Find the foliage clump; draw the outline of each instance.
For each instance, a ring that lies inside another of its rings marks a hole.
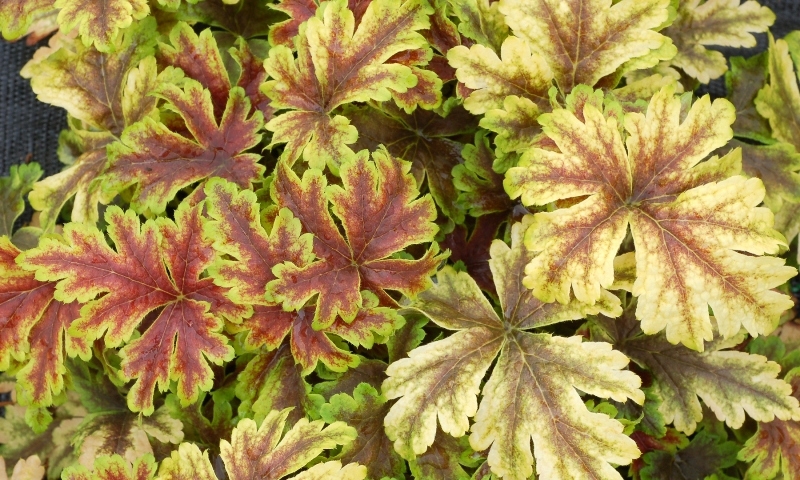
[[[0,424],[0,474],[13,479],[454,479],[695,478],[800,479],[800,322],[794,315],[800,222],[800,31],[776,40],[768,31],[776,16],[754,0],[225,0],[0,0],[0,30],[6,39],[48,40],[21,72],[41,100],[67,111],[58,153],[65,169],[46,178],[37,163],[14,165],[0,184],[0,390],[7,398]],[[766,31],[769,51],[728,62],[714,47],[752,47]],[[727,98],[696,97],[694,90],[725,75]]]

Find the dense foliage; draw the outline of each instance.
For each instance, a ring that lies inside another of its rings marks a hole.
[[[36,162],[14,166],[0,184],[0,391],[7,394],[0,426],[1,474],[16,479],[405,479],[800,479],[800,320],[795,320],[793,294],[800,216],[800,31],[770,42],[768,52],[728,61],[713,46],[751,47],[776,17],[754,0],[277,0],[0,0],[0,30],[6,39],[51,37],[22,71],[40,100],[67,110],[68,128],[60,136],[61,172],[45,178]],[[696,98],[694,89],[725,75],[728,99]],[[26,200],[36,213],[23,225]]]

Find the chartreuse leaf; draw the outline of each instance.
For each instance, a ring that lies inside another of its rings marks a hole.
[[[14,224],[18,217],[23,213],[25,205],[25,196],[32,188],[43,172],[40,166],[36,163],[29,163],[31,164],[12,165],[8,176],[0,177],[0,236],[12,237]]]
[[[781,477],[788,480],[800,479],[800,456],[796,455],[800,447],[800,423],[799,419],[783,420],[777,419],[767,422],[759,422],[757,430],[753,436],[748,439],[737,457],[744,462],[752,462],[744,477],[749,480],[768,480]],[[800,369],[797,365],[799,360],[797,349],[788,355],[784,355],[786,350],[782,342],[775,337],[766,337],[772,342],[753,341],[748,346],[749,351],[768,356],[772,360],[780,362],[785,372],[784,381],[791,385],[792,395],[795,399],[800,400]]]
[[[479,44],[497,51],[501,49],[503,42],[508,35],[508,29],[503,15],[499,10],[499,3],[487,0],[448,0],[454,14],[458,19],[458,32]]]
[[[13,363],[23,366],[17,373],[19,399],[22,404],[43,407],[53,405],[54,398],[64,393],[65,360],[67,356],[81,356],[85,361],[91,357],[90,344],[83,339],[73,337],[65,332],[79,316],[79,306],[77,302],[63,303],[53,298],[55,283],[35,280],[34,274],[21,268],[15,261],[21,252],[7,237],[0,237],[0,316],[3,320],[3,326],[0,330],[0,370],[7,371]]]
[[[143,19],[150,11],[146,0],[4,0],[0,4],[0,33],[8,40],[15,40],[26,34],[29,28],[37,19],[45,14],[53,14],[57,8],[57,21],[63,31],[67,32],[75,28],[80,34],[83,44],[88,47],[92,44],[100,51],[109,52],[114,50],[114,42],[118,39],[120,31],[129,28],[134,21]]]
[[[441,261],[436,244],[427,250],[421,260],[390,257],[409,246],[433,240],[437,228],[433,221],[436,216],[434,203],[430,196],[420,197],[414,178],[409,173],[412,164],[393,157],[383,149],[378,149],[370,162],[367,151],[363,151],[341,166],[342,186],[329,186],[322,171],[315,169],[306,170],[301,181],[283,161],[278,164],[276,178],[272,184],[273,196],[280,206],[288,209],[299,219],[304,231],[313,235],[313,251],[318,259],[304,267],[287,261],[272,271],[278,278],[268,285],[269,292],[287,308],[298,311],[307,301],[316,297],[313,327],[321,330],[335,325],[338,315],[345,324],[355,323],[360,310],[367,302],[362,300],[362,289],[376,296],[380,305],[392,307],[397,305],[385,290],[395,290],[411,297],[430,286],[430,275]],[[329,202],[336,217],[342,222],[344,236],[329,212]]]
[[[220,259],[210,270],[216,284],[231,289],[229,296],[234,302],[253,308],[254,314],[239,325],[232,327],[231,331],[248,331],[244,341],[246,347],[253,350],[262,346],[275,350],[289,334],[292,356],[302,365],[304,374],[309,374],[320,360],[333,371],[340,371],[357,364],[357,358],[337,347],[325,333],[333,333],[356,345],[372,346],[375,334],[387,337],[403,322],[391,309],[379,307],[374,295],[367,293],[357,313],[349,324],[338,319],[319,332],[312,327],[315,309],[308,307],[295,311],[284,311],[279,305],[266,299],[267,284],[276,279],[273,268],[285,261],[298,268],[305,268],[311,265],[313,237],[310,233],[301,234],[301,221],[294,217],[291,211],[285,208],[276,216],[270,234],[266,232],[260,221],[258,202],[254,193],[246,190],[240,193],[234,184],[213,179],[206,187],[208,214],[214,220],[206,226],[207,237],[214,240],[217,250],[236,260]]]
[[[710,152],[724,145],[732,137],[733,105],[721,98],[712,103],[707,96],[698,100],[681,117],[681,99],[673,95],[674,86],[664,87],[652,98],[645,113],[630,112],[618,121],[619,111],[608,118],[590,101],[582,107],[582,119],[564,108],[538,118],[559,152],[535,148],[524,153],[519,165],[507,171],[505,185],[512,198],[520,197],[524,205],[544,205],[557,200],[575,198],[574,205],[527,217],[526,246],[539,253],[526,269],[526,284],[544,301],[570,302],[570,288],[577,299],[591,304],[613,283],[613,260],[630,224],[635,247],[636,277],[632,290],[639,300],[636,314],[646,335],[665,330],[668,340],[702,352],[704,341],[714,338],[708,307],[712,308],[721,336],[731,338],[743,326],[753,335],[769,333],[776,327],[781,313],[792,305],[787,296],[771,290],[796,274],[796,269],[783,266],[785,260],[761,255],[778,253],[786,240],[773,228],[773,215],[768,209],[756,206],[765,198],[763,182],[736,175],[741,169],[740,150],[701,162]],[[618,126],[622,123],[628,136],[624,144]]]
[[[288,110],[272,119],[266,126],[273,134],[271,145],[287,143],[282,157],[291,164],[302,155],[312,168],[322,169],[327,163],[334,167],[354,155],[349,146],[357,139],[357,132],[343,116],[332,114],[336,107],[351,102],[372,100],[385,101],[391,99],[391,91],[402,93],[417,85],[418,80],[409,66],[386,62],[394,55],[409,50],[429,51],[425,40],[417,31],[429,26],[428,17],[432,10],[425,0],[376,0],[370,3],[356,29],[354,14],[343,0],[335,0],[321,4],[315,15],[305,23],[296,39],[297,60],[287,46],[279,45],[271,49],[265,67],[271,78],[262,88],[276,109]]]
[[[390,404],[375,388],[366,383],[361,383],[351,394],[341,393],[332,396],[329,402],[320,408],[321,417],[328,423],[341,421],[356,429],[357,435],[353,442],[343,447],[342,451],[335,458],[345,463],[354,462],[366,466],[368,479],[404,478],[405,462],[392,448],[392,443],[384,433],[383,420],[389,410]]]
[[[259,426],[252,419],[243,419],[234,430],[230,442],[222,440],[220,444],[221,456],[229,480],[245,480],[250,479],[277,480],[297,471],[324,451],[351,443],[356,437],[356,431],[342,422],[336,422],[326,427],[321,420],[312,422],[302,419],[297,422],[284,434],[284,430],[289,409],[270,412]],[[159,473],[159,480],[179,480],[197,478],[204,480],[212,480],[216,478],[207,453],[202,453],[195,444],[182,444],[178,451],[173,451],[171,456],[163,461]],[[366,469],[356,464],[349,464],[342,468],[341,462],[324,462],[292,478],[307,480],[360,480],[366,477]]]
[[[669,44],[669,39],[655,31],[668,20],[670,0],[624,0],[613,3],[609,0],[500,0],[499,8],[514,35],[527,42],[531,51],[545,59],[559,88],[564,92],[569,92],[578,84],[594,85],[602,78],[613,73],[621,66],[630,60],[645,56]]]
[[[496,51],[477,43],[470,48],[461,45],[451,49],[447,55],[451,66],[455,68],[458,80],[474,91],[465,99],[464,107],[473,114],[482,114],[492,109],[502,109],[505,98],[510,95],[529,100],[532,109],[535,104],[547,104],[547,93],[552,84],[553,74],[545,59],[539,53],[532,53],[531,47],[526,41],[511,35],[503,42],[499,58]]]
[[[118,455],[97,457],[94,461],[93,468],[91,469],[81,466],[72,466],[64,470],[62,477],[63,480],[148,480],[154,478],[156,471],[156,463],[154,457],[149,454],[135,460],[133,464],[122,457]]]
[[[411,306],[428,317],[441,328],[457,331],[450,336],[412,350],[407,357],[389,365],[382,392],[389,399],[398,399],[385,418],[386,433],[395,443],[395,450],[408,460],[423,453],[434,441],[438,422],[445,433],[459,438],[470,428],[469,417],[476,416],[469,442],[474,451],[488,450],[488,462],[494,474],[510,479],[528,479],[533,472],[532,441],[537,472],[543,478],[621,478],[610,464],[626,464],[639,455],[634,442],[622,433],[623,425],[605,415],[588,411],[576,390],[621,401],[631,398],[640,404],[644,399],[639,378],[631,372],[622,370],[629,362],[624,355],[611,349],[607,343],[585,342],[578,336],[567,338],[527,330],[578,318],[601,311],[614,315],[620,312],[618,299],[606,291],[594,306],[574,300],[567,304],[540,302],[521,282],[522,272],[533,255],[524,246],[522,225],[516,224],[512,231],[512,248],[499,240],[493,242],[490,262],[502,310],[501,317],[497,314],[472,278],[447,266],[440,271],[435,285],[418,296]],[[480,406],[477,399],[482,379],[496,358],[497,363],[483,388]]]
[[[731,428],[740,429],[745,419],[745,413],[759,421],[768,422],[776,418],[786,420],[800,417],[797,399],[792,397],[790,384],[776,378],[781,367],[760,355],[728,350],[742,341],[744,334],[726,340],[718,339],[707,344],[703,352],[693,351],[681,345],[672,345],[663,333],[651,336],[643,335],[634,314],[635,304],[634,300],[619,320],[601,316],[594,321],[593,338],[609,341],[640,366],[648,370],[652,376],[656,394],[662,399],[659,409],[666,423],[674,423],[676,430],[690,434],[694,432],[699,421],[704,417],[698,397],[711,409],[719,420],[724,420]]]
[[[748,0],[740,4],[740,0],[689,0],[677,2],[677,16],[670,26],[663,33],[671,38],[678,50],[677,55],[668,62],[680,68],[689,75],[704,84],[723,75],[727,69],[727,63],[724,54],[705,48],[710,45],[732,47],[755,47],[756,39],[753,33],[764,32],[775,22],[775,14],[768,8],[753,0]]]
[[[800,110],[800,90],[798,86],[798,78],[795,73],[793,64],[790,49],[800,37],[800,32],[793,32],[784,39],[774,40],[770,34],[769,39],[769,83],[761,89],[755,99],[755,104],[759,114],[768,120],[772,130],[772,135],[775,139],[789,143],[800,148],[800,125],[796,118],[796,112]]]
[[[435,111],[416,109],[411,115],[392,105],[387,103],[379,106],[371,106],[346,110],[344,114],[359,131],[359,140],[353,145],[356,150],[366,149],[373,151],[383,144],[393,156],[412,162],[411,172],[420,185],[425,178],[430,194],[444,214],[458,223],[463,222],[463,212],[457,203],[458,192],[454,185],[452,170],[462,162],[461,153],[464,145],[455,139],[459,136],[473,132],[477,127],[477,120],[460,106],[454,106],[444,117]]]
[[[151,56],[154,50],[156,34],[156,22],[152,19],[145,19],[126,31],[115,43],[113,52],[104,53],[91,46],[85,46],[78,41],[70,41],[43,60],[32,59],[22,70],[22,75],[31,79],[31,85],[39,100],[64,108],[74,120],[70,122],[70,131],[62,133],[60,153],[61,161],[70,164],[65,170],[36,183],[30,196],[31,206],[41,212],[40,223],[45,231],[51,230],[66,202],[74,197],[71,220],[94,223],[98,218],[97,204],[100,199],[99,177],[105,169],[107,163],[106,146],[117,138],[126,127],[154,114],[157,99],[148,95],[159,81],[155,59]]]
[[[58,283],[56,297],[62,301],[78,301],[86,304],[81,308],[81,318],[73,323],[69,332],[89,342],[103,337],[107,346],[114,347],[130,340],[134,331],[149,313],[160,308],[154,321],[140,336],[121,349],[122,373],[127,379],[137,379],[128,396],[128,405],[134,411],[153,412],[153,392],[157,383],[162,391],[167,389],[171,380],[177,380],[177,391],[181,400],[188,404],[194,401],[201,390],[206,391],[212,387],[212,372],[207,362],[218,364],[233,357],[233,350],[220,332],[223,317],[237,323],[250,312],[248,308],[235,305],[224,296],[226,289],[215,286],[209,278],[200,278],[203,271],[211,265],[215,254],[210,242],[203,239],[204,220],[201,216],[202,203],[196,205],[191,196],[176,209],[174,222],[164,217],[141,223],[133,211],[124,212],[118,207],[109,207],[106,212],[107,233],[117,249],[110,247],[97,227],[72,223],[65,228],[63,239],[51,238],[42,241],[38,248],[24,253],[20,261],[25,267],[36,271],[37,278]]]

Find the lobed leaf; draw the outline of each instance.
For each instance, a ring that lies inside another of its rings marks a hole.
[[[32,188],[43,172],[42,168],[36,163],[29,164],[12,165],[8,176],[0,177],[0,236],[12,237],[15,222],[19,216],[23,213],[25,206],[25,196]]]
[[[132,464],[119,455],[97,457],[94,461],[93,468],[89,469],[83,466],[73,466],[65,469],[62,475],[62,480],[146,480],[154,478],[156,471],[156,463],[152,455],[149,454],[136,460]]]
[[[273,271],[278,278],[269,284],[270,293],[288,309],[298,310],[316,296],[316,307],[312,327],[319,329],[330,327],[339,315],[345,323],[352,323],[363,304],[361,290],[367,290],[376,296],[381,305],[397,306],[386,290],[396,290],[410,297],[426,289],[430,283],[429,276],[442,259],[435,244],[418,260],[391,258],[393,254],[415,244],[431,241],[437,229],[432,221],[435,217],[435,208],[431,197],[417,198],[419,194],[414,178],[409,173],[411,165],[390,155],[382,148],[373,153],[373,161],[369,161],[367,153],[363,151],[341,167],[342,186],[327,186],[327,181],[320,170],[308,169],[300,180],[282,161],[278,166],[276,179],[272,184],[273,196],[281,207],[289,209],[299,219],[304,231],[313,235],[316,260],[305,267],[286,262]],[[340,232],[328,210],[329,201],[335,216],[342,222],[345,235]]]
[[[475,415],[475,424],[471,427],[470,444],[476,451],[488,450],[488,462],[493,473],[504,478],[527,479],[533,473],[531,447],[533,441],[537,472],[544,478],[574,478],[579,477],[620,478],[608,462],[623,464],[638,456],[636,446],[622,432],[622,425],[602,414],[588,412],[575,389],[620,401],[631,398],[640,403],[644,400],[635,374],[621,371],[628,359],[605,343],[582,343],[580,337],[563,338],[544,333],[531,333],[527,330],[581,317],[600,310],[611,312],[620,310],[615,298],[609,294],[595,306],[574,301],[566,305],[541,303],[521,283],[521,273],[531,256],[522,243],[522,230],[518,225],[513,228],[511,249],[501,241],[494,241],[490,262],[503,314],[499,317],[470,276],[445,267],[438,275],[436,285],[421,294],[412,306],[442,328],[457,331],[450,336],[412,350],[407,358],[389,365],[382,392],[390,399],[399,398],[385,418],[387,436],[395,442],[395,449],[408,460],[422,453],[433,443],[438,422],[444,432],[456,437],[463,436],[470,427],[468,419]],[[480,406],[477,400],[481,382],[496,357],[497,364],[483,388]]]
[[[592,102],[582,105],[582,119],[564,108],[538,118],[560,151],[533,148],[524,153],[518,166],[507,171],[505,185],[512,198],[520,197],[524,205],[539,205],[574,198],[571,206],[527,217],[526,245],[539,253],[526,269],[526,281],[539,299],[568,303],[571,289],[578,300],[593,303],[613,281],[613,260],[630,224],[636,253],[636,278],[632,292],[639,297],[636,315],[647,335],[666,329],[667,339],[702,352],[704,341],[713,338],[708,306],[713,310],[720,332],[725,339],[736,334],[742,325],[753,335],[770,333],[776,326],[781,312],[790,306],[786,297],[772,290],[796,273],[780,259],[761,255],[778,253],[785,240],[773,228],[772,212],[759,206],[765,193],[762,181],[737,176],[741,163],[738,151],[701,161],[732,137],[733,105],[722,99],[712,102],[704,96],[682,115],[680,98],[674,97],[672,85],[662,88],[651,100],[645,114],[632,111],[620,119],[628,136],[624,144],[613,107],[607,117]]]
[[[390,99],[391,91],[402,93],[417,85],[418,79],[409,66],[387,62],[392,56],[411,50],[419,50],[428,56],[425,39],[417,31],[428,26],[428,15],[433,12],[424,0],[377,0],[370,3],[356,29],[354,14],[343,0],[335,0],[321,5],[313,18],[308,20],[296,40],[297,60],[287,46],[279,45],[271,49],[265,67],[271,78],[262,88],[276,109],[288,109],[267,123],[266,128],[274,134],[270,146],[287,142],[282,157],[291,164],[302,155],[312,168],[322,169],[326,163],[335,168],[354,154],[348,145],[357,140],[357,132],[343,116],[333,114],[334,108],[347,103],[372,100],[385,101]]]
[[[121,350],[123,376],[137,380],[128,396],[128,405],[134,411],[153,412],[153,392],[156,384],[164,391],[172,378],[178,381],[178,392],[182,402],[192,403],[201,390],[206,391],[212,387],[212,372],[207,362],[218,364],[233,357],[233,351],[219,331],[224,317],[236,322],[248,314],[248,310],[232,303],[224,296],[225,290],[212,284],[211,279],[199,276],[211,263],[215,255],[210,242],[202,239],[204,221],[200,215],[202,204],[193,206],[189,198],[175,211],[175,221],[164,218],[142,224],[132,211],[125,213],[118,207],[109,207],[106,212],[107,232],[117,249],[109,247],[102,233],[93,226],[70,224],[65,228],[63,240],[53,238],[43,241],[39,247],[22,255],[21,265],[37,272],[37,277],[58,283],[56,297],[64,301],[87,303],[81,310],[81,316],[69,331],[88,342],[103,337],[108,346],[114,347],[130,340],[134,330],[150,312],[160,309],[155,320],[140,337],[132,341]]]

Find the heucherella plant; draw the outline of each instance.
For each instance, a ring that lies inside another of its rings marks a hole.
[[[776,15],[754,0],[154,0],[0,0],[0,30],[6,39],[48,40],[21,71],[40,100],[67,111],[56,154],[66,167],[46,176],[35,161],[12,166],[0,182],[0,474],[13,479],[269,479],[328,480],[653,479],[800,479],[800,321],[794,316],[800,212],[800,31],[776,40],[768,30]],[[753,47],[759,34],[768,39],[768,50],[752,57],[727,59],[713,47]],[[726,98],[695,95],[698,87],[725,76]]]

